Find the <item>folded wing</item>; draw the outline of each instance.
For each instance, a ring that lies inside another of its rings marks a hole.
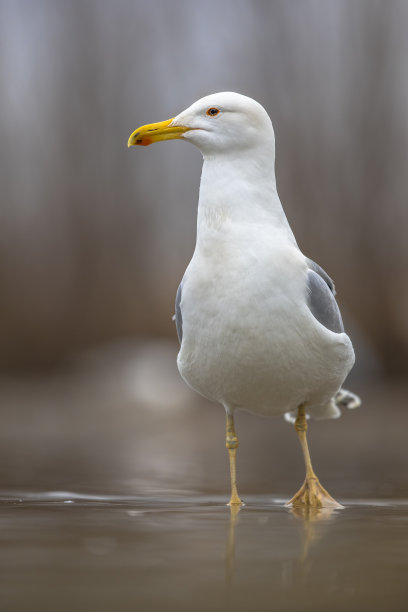
[[[334,296],[335,292],[334,283],[324,270],[318,264],[307,258],[309,268],[307,276],[307,294],[308,306],[313,315],[320,323],[333,332],[338,333],[344,332],[344,328],[340,311]]]

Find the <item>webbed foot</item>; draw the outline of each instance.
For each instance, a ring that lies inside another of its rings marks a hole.
[[[307,478],[300,489],[286,505],[294,507],[303,507],[307,506],[313,508],[336,508],[340,509],[344,507],[334,500],[330,494],[326,491],[317,478],[316,476]]]

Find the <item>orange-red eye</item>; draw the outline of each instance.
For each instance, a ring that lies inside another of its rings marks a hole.
[[[218,108],[212,107],[206,111],[206,114],[209,116],[215,116],[220,112]]]

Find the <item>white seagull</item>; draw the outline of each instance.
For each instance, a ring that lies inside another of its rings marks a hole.
[[[231,481],[230,506],[242,505],[236,486],[236,455],[238,441],[234,425],[235,409],[244,409],[259,415],[283,415],[294,423],[301,443],[306,469],[304,485],[288,503],[294,506],[340,507],[321,485],[313,470],[306,439],[307,417],[335,418],[340,415],[339,406],[355,407],[360,404],[359,398],[341,387],[355,360],[352,342],[344,330],[332,280],[320,266],[302,254],[296,242],[278,196],[275,177],[275,140],[271,120],[263,107],[251,98],[233,92],[223,92],[204,97],[176,116],[166,121],[142,126],[131,134],[127,145],[148,145],[157,141],[182,138],[198,146],[204,158],[199,197],[196,247],[177,292],[175,317],[181,345],[177,361],[180,374],[188,385],[200,394],[223,405],[226,412],[226,446],[229,452]]]

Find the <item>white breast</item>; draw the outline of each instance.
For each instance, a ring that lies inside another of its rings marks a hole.
[[[319,324],[310,313],[305,300],[307,266],[304,257],[291,239],[279,232],[246,224],[234,224],[217,237],[216,249],[211,237],[207,235],[204,249],[198,245],[184,278],[181,306],[183,321],[183,340],[178,359],[178,367],[183,378],[191,387],[203,395],[227,406],[242,408],[261,414],[281,414],[295,409],[305,401],[313,405],[329,400],[340,386],[352,364],[350,352],[351,344],[346,334],[334,334]]]

